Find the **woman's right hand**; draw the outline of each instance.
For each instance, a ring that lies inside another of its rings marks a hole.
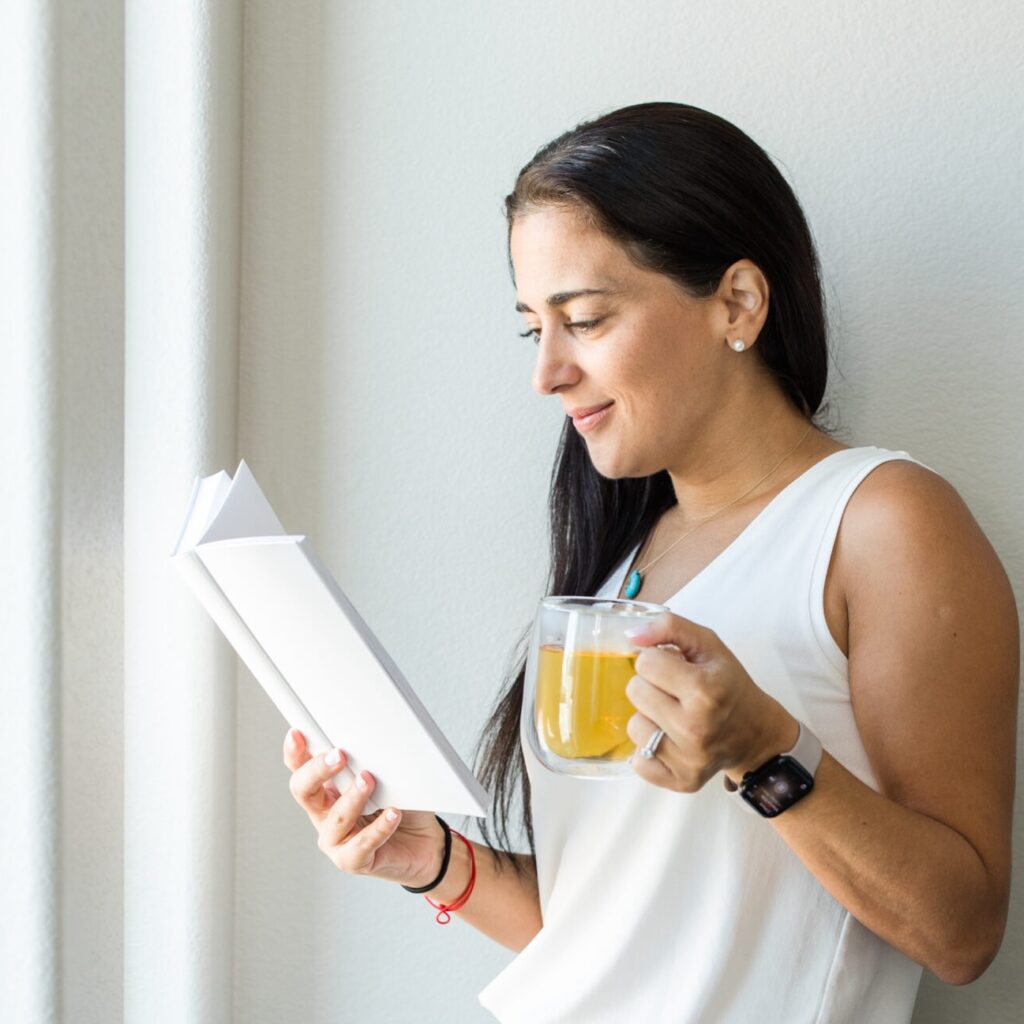
[[[421,811],[403,811],[392,808],[383,809],[370,816],[363,815],[364,805],[376,786],[369,772],[361,772],[358,778],[367,781],[365,790],[353,783],[342,795],[330,780],[345,766],[344,750],[337,764],[328,765],[324,759],[330,751],[311,757],[303,733],[295,729],[288,732],[284,744],[284,762],[291,772],[289,786],[291,794],[306,812],[318,833],[318,847],[338,869],[354,874],[368,875],[415,887],[429,884],[439,873],[444,847],[444,831],[432,813]],[[394,820],[387,819],[390,812],[396,815]]]

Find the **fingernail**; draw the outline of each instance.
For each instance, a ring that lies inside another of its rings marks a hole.
[[[340,750],[336,749],[332,749],[325,757],[325,763],[332,766],[338,764],[340,760]]]
[[[361,773],[357,778],[357,785],[360,789],[365,790],[368,785],[367,781]]]
[[[650,627],[644,626],[632,628],[623,631],[625,636],[631,639],[648,634],[650,630]]]
[[[386,819],[391,822],[394,822],[398,817],[397,811],[392,810],[388,810],[385,814]]]

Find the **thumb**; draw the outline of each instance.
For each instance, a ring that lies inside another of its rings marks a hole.
[[[635,645],[644,647],[653,646],[674,645],[689,662],[700,662],[709,660],[713,653],[712,636],[711,631],[686,618],[665,611],[641,626],[625,630],[625,634]]]

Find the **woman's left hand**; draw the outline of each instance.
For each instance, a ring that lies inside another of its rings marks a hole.
[[[646,648],[636,657],[635,674],[627,684],[626,695],[639,712],[628,719],[627,734],[639,748],[630,761],[635,772],[651,784],[681,792],[694,793],[719,771],[724,771],[733,783],[739,783],[744,773],[760,766],[771,757],[791,748],[797,739],[798,721],[777,701],[756,685],[739,661],[713,631],[667,611],[652,619],[645,630],[631,639],[636,646]],[[657,727],[665,732],[654,757],[647,761],[639,752]],[[674,645],[675,650],[658,645]]]

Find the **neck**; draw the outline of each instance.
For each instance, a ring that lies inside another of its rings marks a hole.
[[[812,428],[808,434],[808,421],[777,388],[765,388],[760,393],[737,397],[746,399],[728,403],[697,437],[689,442],[677,461],[667,467],[679,505],[670,512],[685,523],[702,519],[743,494],[740,504],[784,483],[817,447],[822,435]],[[754,486],[778,464],[780,459],[786,460],[759,485]]]

